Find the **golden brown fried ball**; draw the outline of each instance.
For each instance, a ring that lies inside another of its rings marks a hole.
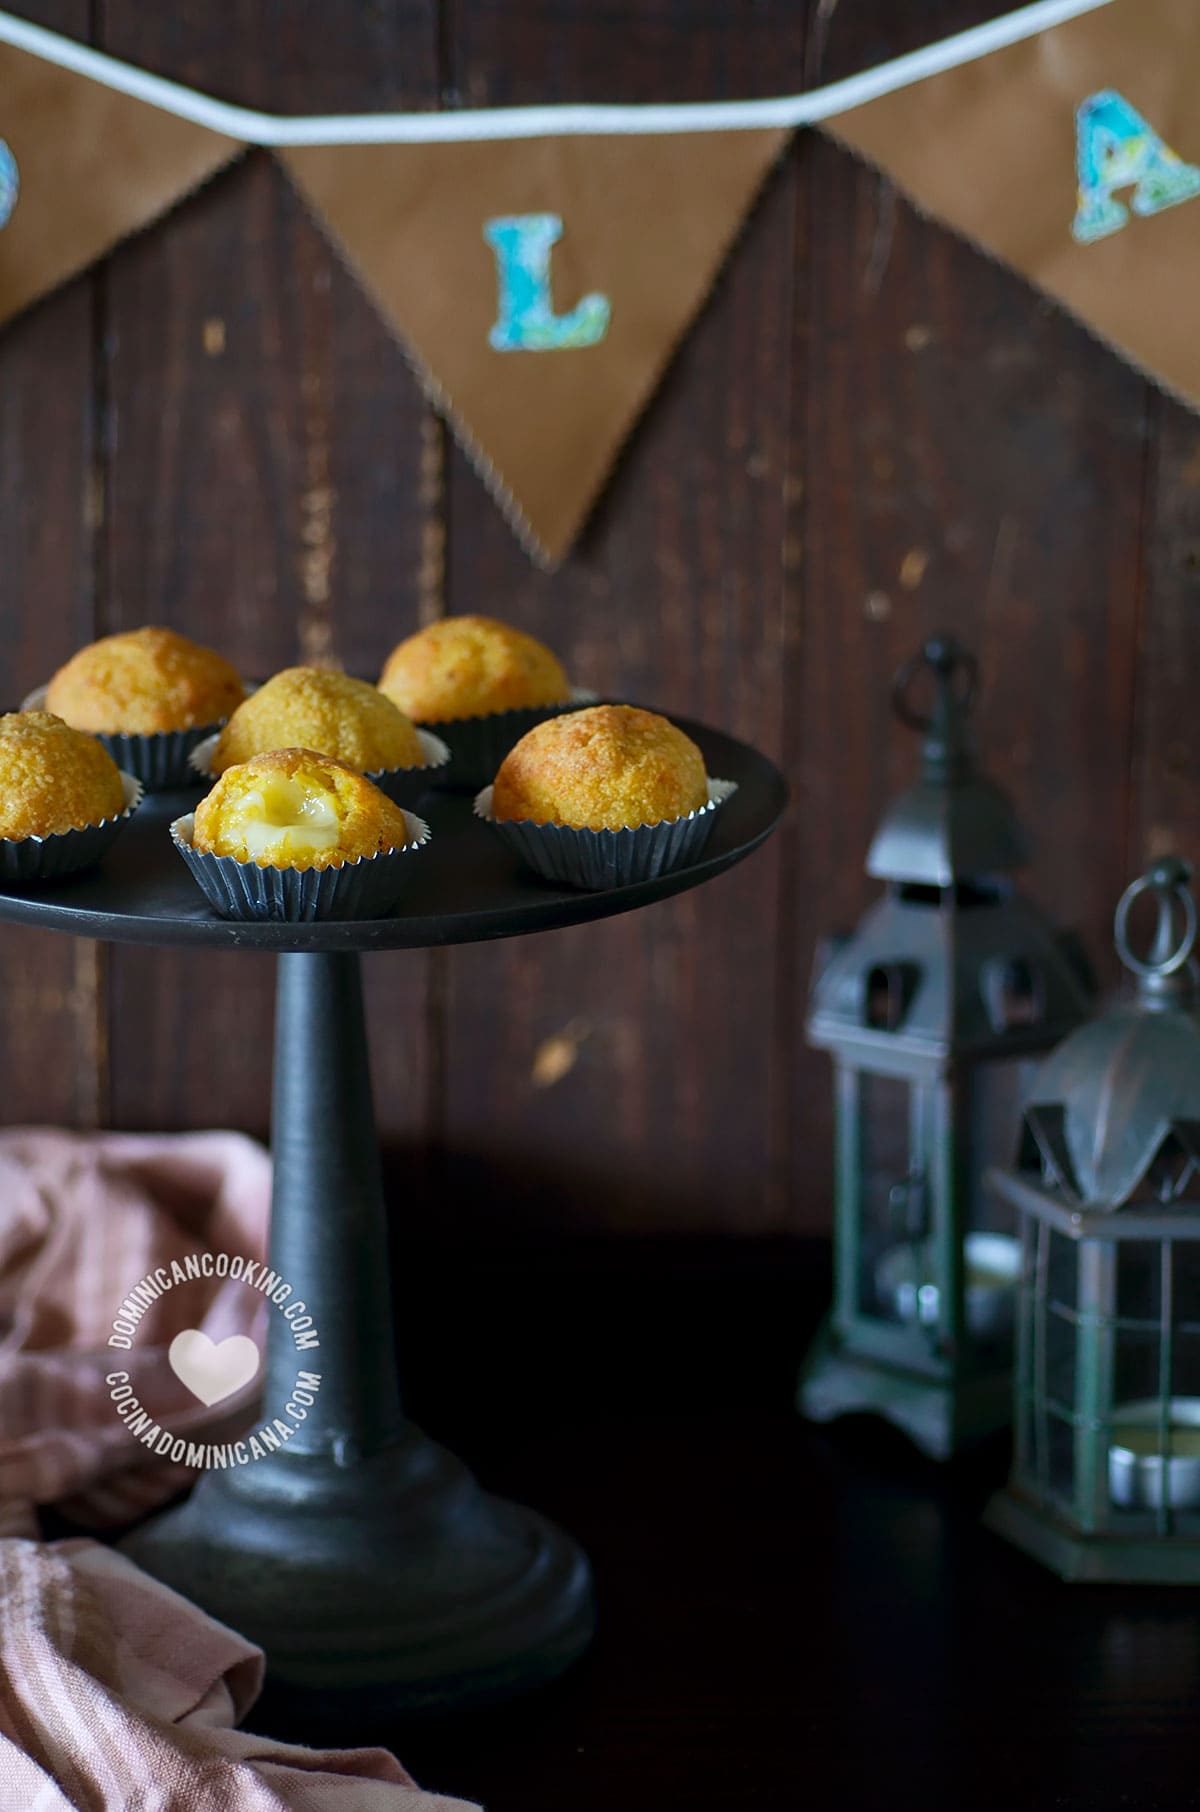
[[[209,766],[216,776],[231,766],[273,749],[302,747],[320,751],[363,773],[427,765],[416,728],[398,707],[373,686],[339,672],[297,666],[277,673],[239,706],[221,732]]]
[[[104,637],[79,651],[55,673],[47,688],[46,707],[78,729],[101,733],[150,734],[182,730],[212,724],[226,718],[245,697],[243,684],[235,669],[221,655],[165,628],[148,627]]]
[[[378,687],[417,723],[442,722],[522,708],[560,704],[570,700],[570,684],[556,656],[537,640],[499,621],[478,614],[441,619],[396,646],[386,663]]]
[[[120,772],[106,750],[94,737],[71,728],[56,716],[44,711],[26,711],[0,716],[0,837],[12,839],[59,834],[102,822],[125,811],[126,803]]]
[[[530,730],[507,755],[494,782],[492,809],[494,818],[570,825],[598,830],[634,827],[682,817],[706,805],[709,797],[703,757],[694,743],[664,717],[629,705],[599,705],[549,719]]]
[[[337,760],[311,750],[294,748],[265,753],[227,769],[195,811],[193,845],[198,850],[268,867],[318,869],[366,858],[403,846],[410,840],[403,813],[371,781]]]

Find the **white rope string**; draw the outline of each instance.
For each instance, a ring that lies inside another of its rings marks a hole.
[[[452,142],[586,134],[652,134],[796,127],[814,123],[1047,30],[1070,19],[1110,4],[1112,0],[1042,0],[843,81],[797,95],[764,100],[670,105],[557,105],[460,111],[300,117],[277,116],[222,102],[181,84],[151,74],[9,14],[0,11],[0,40],[136,99],[234,139],[276,148],[307,145]],[[3,96],[0,92],[0,134],[4,129]]]

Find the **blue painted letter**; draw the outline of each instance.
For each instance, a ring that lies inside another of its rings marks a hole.
[[[599,343],[607,333],[611,312],[610,298],[601,293],[588,293],[567,315],[555,316],[551,291],[550,262],[552,248],[562,235],[563,221],[555,214],[533,214],[492,218],[484,224],[484,237],[494,250],[497,266],[499,296],[497,320],[487,336],[494,350],[546,350],[587,347]]]
[[[1126,207],[1114,199],[1114,191],[1132,186],[1131,206],[1135,214],[1150,215],[1200,194],[1200,171],[1173,153],[1129,102],[1116,91],[1106,90],[1091,95],[1076,109],[1078,204],[1072,228],[1074,238],[1085,245],[1121,229],[1129,218]]]
[[[16,160],[7,144],[0,138],[0,229],[6,225],[16,205],[19,192],[19,173]]]

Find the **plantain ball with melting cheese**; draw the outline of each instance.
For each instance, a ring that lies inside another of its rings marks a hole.
[[[409,834],[403,812],[365,777],[340,761],[308,749],[292,748],[265,753],[227,769],[194,812],[193,848],[265,867],[318,869],[371,857],[406,845]]]

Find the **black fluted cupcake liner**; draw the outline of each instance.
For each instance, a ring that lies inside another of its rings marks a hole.
[[[573,687],[570,699],[560,704],[516,709],[460,719],[434,720],[423,726],[449,742],[452,761],[433,784],[449,789],[476,791],[494,778],[506,755],[527,732],[543,721],[596,704],[599,694]]]
[[[214,723],[175,731],[143,734],[99,732],[90,732],[103,745],[118,767],[140,781],[147,793],[195,788],[201,783],[190,763],[191,752],[201,743],[218,733],[224,720]],[[22,703],[22,710],[45,710],[47,687],[36,688]]]
[[[103,744],[118,766],[137,777],[148,792],[176,792],[184,786],[199,786],[199,781],[189,765],[189,757],[196,746],[221,728],[220,723],[206,723],[191,730],[160,730],[156,736],[117,736],[108,732],[96,732],[96,740]]]
[[[408,768],[395,768],[368,772],[365,776],[396,804],[402,807],[413,807],[430,787],[437,784],[439,775],[446,769],[452,758],[451,751],[440,737],[424,730],[417,731],[425,756],[424,765]],[[211,762],[219,732],[206,738],[192,750],[189,759],[192,771],[191,782],[212,785],[219,777],[211,771]]]
[[[545,879],[589,891],[599,891],[656,878],[697,861],[707,843],[720,807],[736,790],[736,783],[710,778],[708,803],[687,816],[654,824],[615,830],[600,830],[516,820],[498,820],[491,816],[492,786],[485,786],[475,800],[474,810],[526,864]]]
[[[0,882],[24,883],[49,881],[77,873],[97,862],[113,842],[141,802],[144,788],[131,773],[121,771],[126,803],[123,811],[93,825],[41,837],[33,836],[22,839],[0,839]]]
[[[218,724],[177,731],[143,735],[108,733],[96,733],[98,739],[121,768],[134,774],[150,793],[197,787],[199,782],[188,761],[194,746],[220,730]]]
[[[453,761],[453,751],[441,737],[429,731],[418,729],[418,735],[426,755],[426,762],[421,767],[401,768],[368,772],[366,778],[372,782],[396,804],[405,808],[414,806],[431,787],[438,786]]]
[[[404,811],[408,840],[400,848],[319,869],[278,868],[197,851],[193,846],[194,814],[176,819],[169,827],[173,842],[215,912],[223,918],[297,923],[320,920],[381,918],[390,915],[410,877],[413,859],[430,840],[429,826],[412,812]]]

